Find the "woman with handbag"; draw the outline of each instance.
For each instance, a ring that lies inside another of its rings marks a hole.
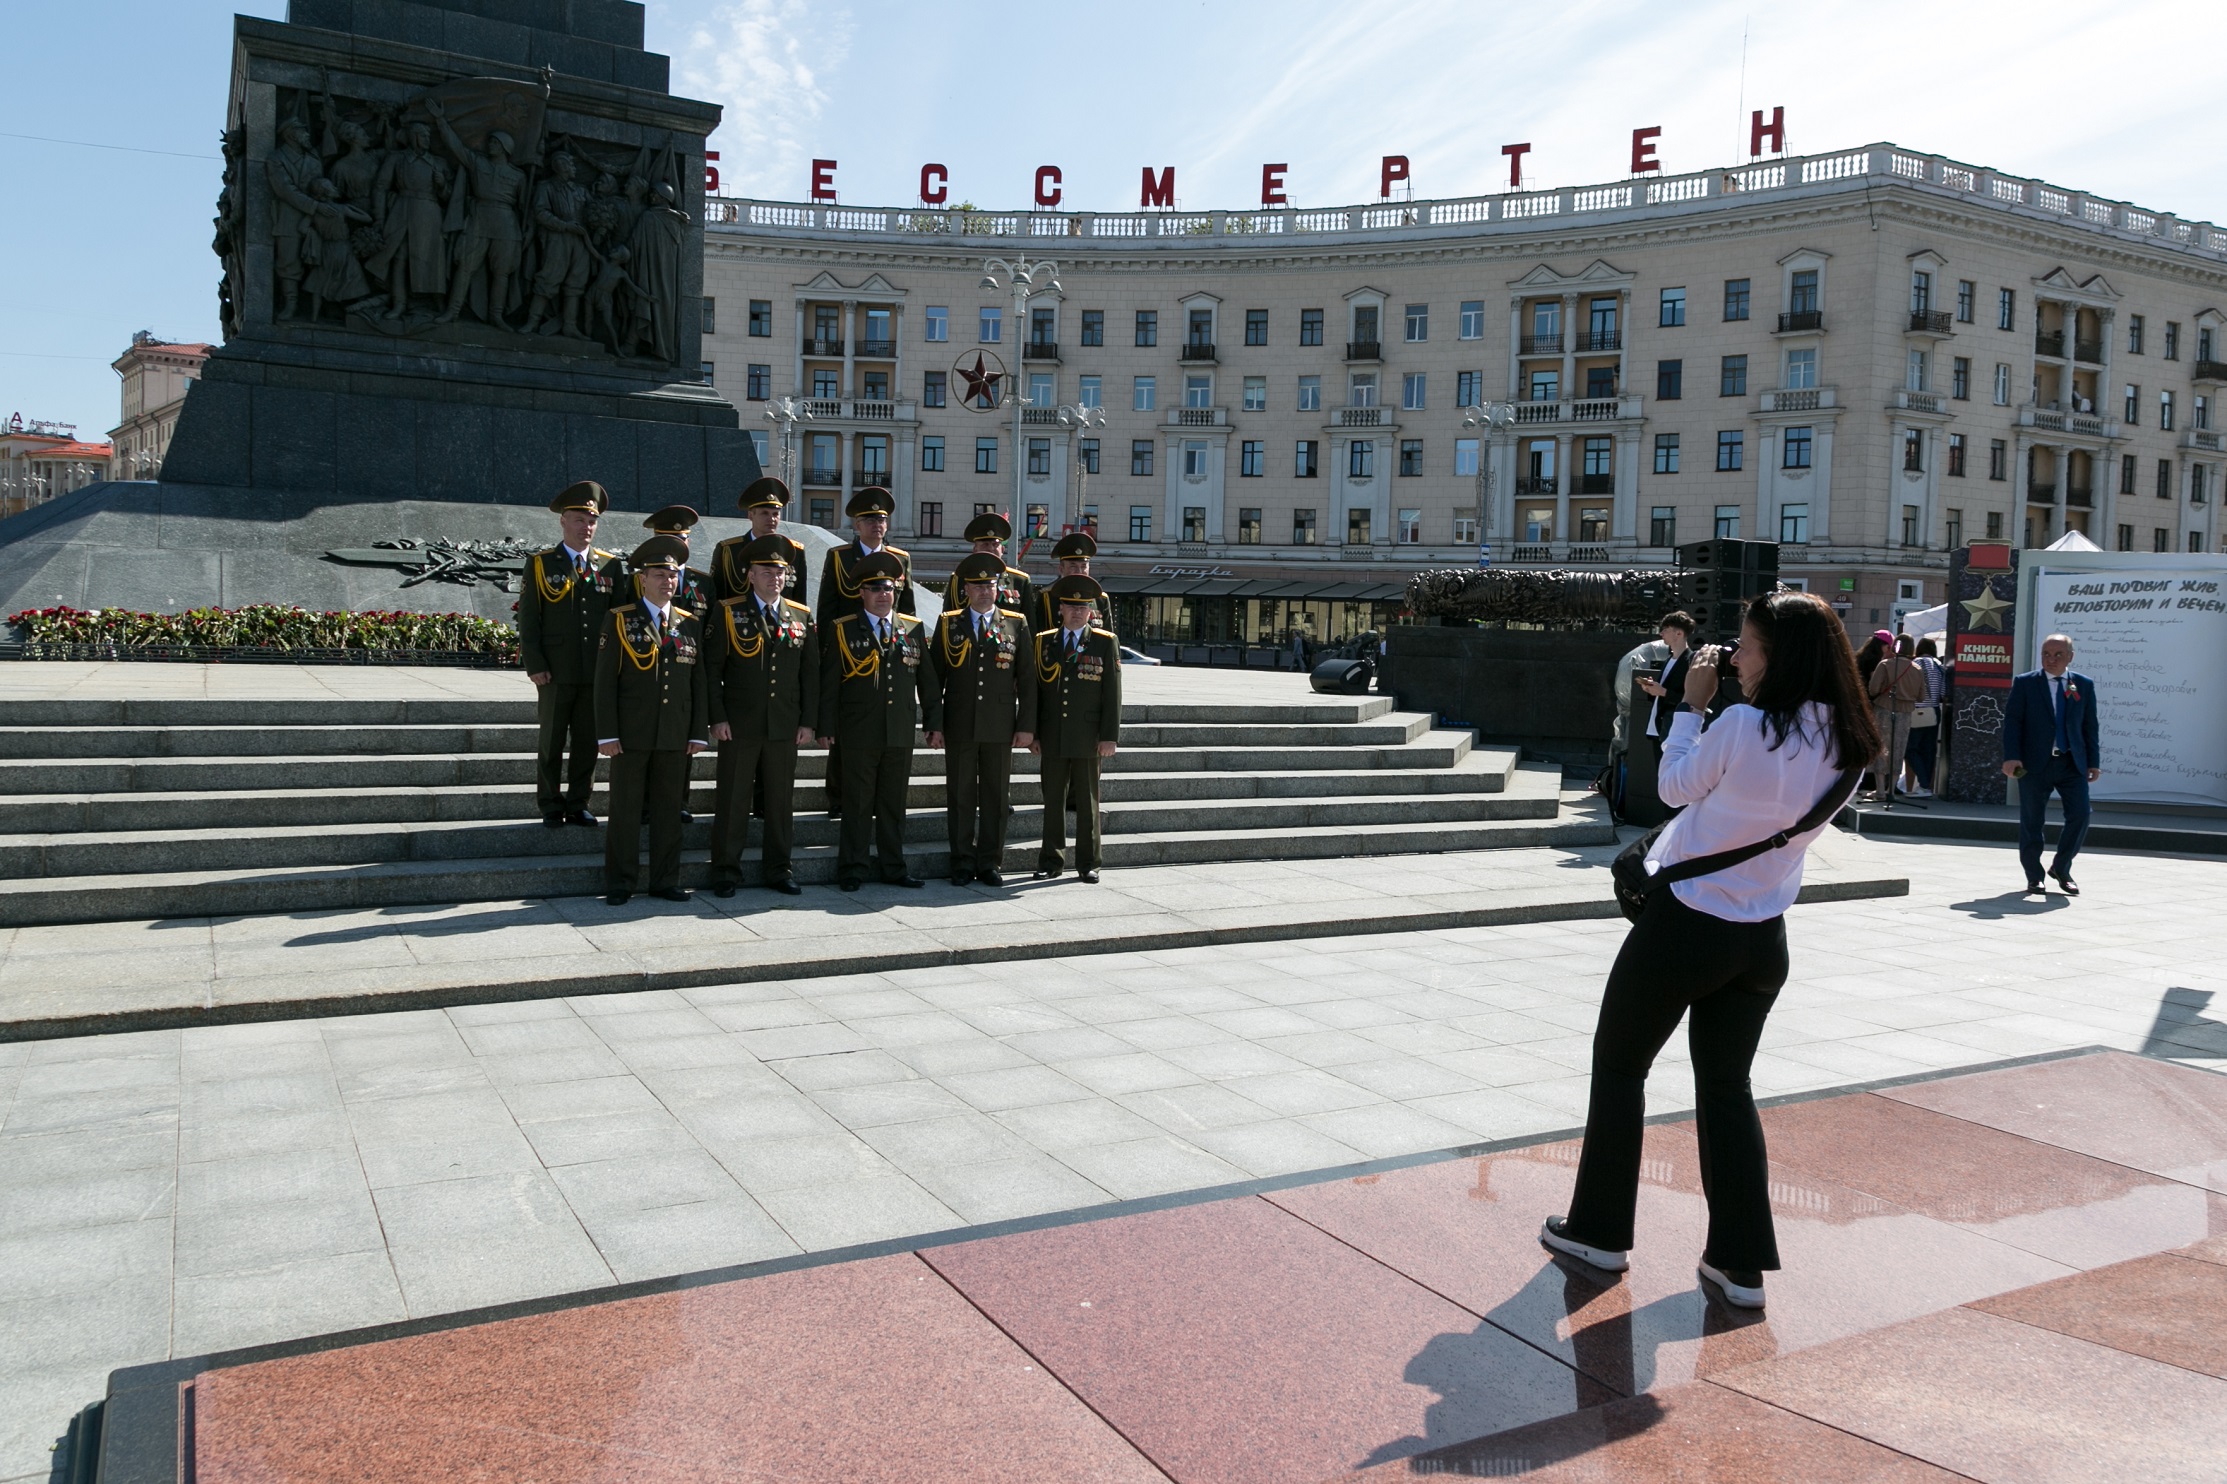
[[[1912,715],[1907,747],[1906,765],[1912,781],[1908,790],[1912,798],[1931,798],[1940,740],[1940,714],[1947,687],[1947,674],[1939,658],[1935,641],[1929,637],[1918,641],[1913,661],[1925,678],[1926,686],[1924,697]]]
[[[1913,656],[1914,642],[1907,633],[1886,650],[1868,678],[1867,687],[1883,740],[1882,753],[1874,769],[1875,798],[1885,803],[1900,787],[1905,751],[1911,735],[1914,716],[1926,693],[1927,683]]]
[[[1789,970],[1783,914],[1798,896],[1804,855],[1880,753],[1879,733],[1841,623],[1825,602],[1805,592],[1783,591],[1756,599],[1748,608],[1735,657],[1713,646],[1695,656],[1663,750],[1657,788],[1664,802],[1685,810],[1617,861],[1618,893],[1634,923],[1608,978],[1594,1042],[1588,1123],[1569,1215],[1546,1220],[1543,1245],[1612,1272],[1625,1270],[1633,1237],[1648,1072],[1661,1048],[1689,1010],[1698,1142],[1710,1224],[1698,1274],[1735,1306],[1762,1308],[1764,1271],[1778,1268],[1764,1141],[1750,1086],[1750,1068],[1769,1012]],[[1701,723],[1729,658],[1748,700],[1726,708],[1704,734]]]

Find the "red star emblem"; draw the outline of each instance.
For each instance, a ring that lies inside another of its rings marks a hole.
[[[993,405],[997,402],[999,382],[1003,379],[1002,373],[990,371],[982,353],[977,352],[972,367],[961,364],[955,368],[966,384],[962,400],[973,402],[979,399]]]

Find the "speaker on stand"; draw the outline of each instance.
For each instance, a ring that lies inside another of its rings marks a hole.
[[[1728,644],[1738,639],[1748,602],[1777,589],[1780,551],[1777,543],[1719,538],[1678,546],[1679,590],[1686,607],[1696,620],[1695,645]],[[1742,699],[1735,677],[1724,676],[1720,691],[1725,703]]]

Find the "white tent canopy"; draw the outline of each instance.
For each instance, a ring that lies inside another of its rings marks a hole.
[[[1919,639],[1934,637],[1945,640],[1948,628],[1948,605],[1944,603],[1933,607],[1912,611],[1902,616],[1899,626],[1901,632]]]
[[[2061,537],[2048,545],[2047,550],[2056,551],[2095,552],[2102,550],[2080,531],[2068,529]]]

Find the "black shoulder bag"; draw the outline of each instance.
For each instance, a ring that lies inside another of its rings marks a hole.
[[[1650,874],[1645,862],[1667,823],[1659,825],[1623,849],[1612,861],[1611,870],[1617,903],[1626,919],[1637,922],[1645,906],[1651,889],[1726,869],[1788,844],[1789,840],[1819,827],[1845,807],[1862,782],[1863,770],[1859,768],[1842,773],[1822,799],[1796,823],[1767,839],[1738,848],[1683,860]]]

